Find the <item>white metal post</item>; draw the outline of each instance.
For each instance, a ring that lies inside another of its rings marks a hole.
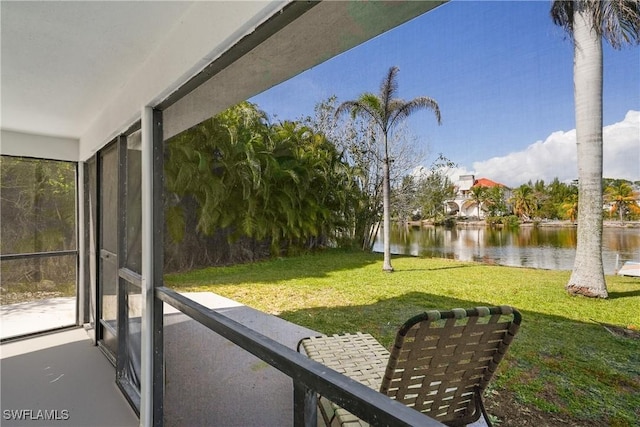
[[[85,233],[86,227],[84,222],[85,218],[85,211],[84,162],[76,162],[77,169],[76,192],[76,201],[77,205],[76,212],[76,248],[78,252],[77,263],[77,274],[76,321],[81,327],[83,325],[85,316],[90,315],[85,310],[87,299],[91,297],[90,293],[85,289],[85,272],[86,250]]]
[[[142,210],[142,286],[141,294],[142,300],[141,331],[141,384],[140,427],[151,427],[153,423],[153,323],[154,315],[153,311],[154,303],[153,268],[153,209],[154,205],[153,194],[153,109],[149,107],[143,107],[141,116],[142,158],[141,166],[142,178],[141,182]]]

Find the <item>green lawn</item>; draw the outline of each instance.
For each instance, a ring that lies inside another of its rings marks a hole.
[[[609,300],[597,300],[568,296],[563,289],[570,272],[564,272],[495,266],[449,260],[402,257],[393,258],[394,273],[383,273],[381,255],[332,250],[317,254],[221,268],[212,268],[165,276],[166,285],[182,291],[210,291],[326,334],[360,331],[371,333],[388,347],[397,329],[405,320],[426,309],[508,304],[517,307],[523,314],[523,325],[497,375],[487,396],[489,409],[503,425],[523,425],[525,418],[537,416],[550,425],[604,425],[627,426],[640,424],[640,340],[613,335],[596,322],[608,323],[635,329],[640,328],[640,280],[636,278],[607,277]]]

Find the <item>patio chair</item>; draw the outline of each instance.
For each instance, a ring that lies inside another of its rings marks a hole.
[[[409,319],[398,331],[390,353],[371,335],[362,333],[304,338],[298,345],[298,351],[302,350],[311,358],[449,426],[462,426],[475,422],[483,415],[487,424],[491,425],[482,400],[482,394],[518,330],[521,322],[521,316],[517,309],[507,306],[441,311],[431,310]],[[320,396],[318,400],[320,411],[327,426],[368,426],[352,414]]]

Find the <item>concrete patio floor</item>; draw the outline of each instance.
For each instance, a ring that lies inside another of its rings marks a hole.
[[[2,426],[67,426],[90,427],[94,426],[121,427],[138,426],[138,418],[116,386],[114,368],[97,347],[93,346],[84,328],[77,328],[0,345],[1,394]],[[49,420],[43,419],[45,415],[40,411],[48,411]],[[17,420],[20,415],[23,419]]]
[[[164,418],[165,426],[285,426],[293,424],[293,389],[291,379],[267,364],[169,306],[165,303],[165,385]],[[0,348],[2,426],[103,426],[124,427],[138,425],[139,420],[115,384],[115,369],[98,348],[92,345],[87,333],[82,327],[3,343]],[[318,333],[211,293],[185,293],[190,298],[295,350],[298,339]],[[3,307],[1,322],[4,337],[34,332],[40,327],[54,325],[62,301],[43,301]],[[50,420],[35,419],[13,420],[7,411],[22,410],[23,417],[38,418],[38,410],[47,411],[55,417],[68,419]]]

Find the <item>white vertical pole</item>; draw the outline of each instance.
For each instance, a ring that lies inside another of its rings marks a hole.
[[[141,292],[142,302],[141,329],[141,384],[140,427],[151,427],[153,423],[153,322],[154,316],[153,312],[154,302],[153,273],[153,148],[153,109],[149,107],[144,107],[141,114],[142,160],[141,164],[142,174],[141,186],[142,206],[142,288]]]
[[[84,195],[84,162],[76,162],[77,169],[76,194],[77,208],[76,225],[76,248],[78,252],[77,288],[76,307],[77,322],[82,326],[84,322],[84,318],[87,314],[85,311],[86,302],[90,295],[86,292],[85,283],[85,225],[84,221],[85,217],[84,204],[85,204]]]

